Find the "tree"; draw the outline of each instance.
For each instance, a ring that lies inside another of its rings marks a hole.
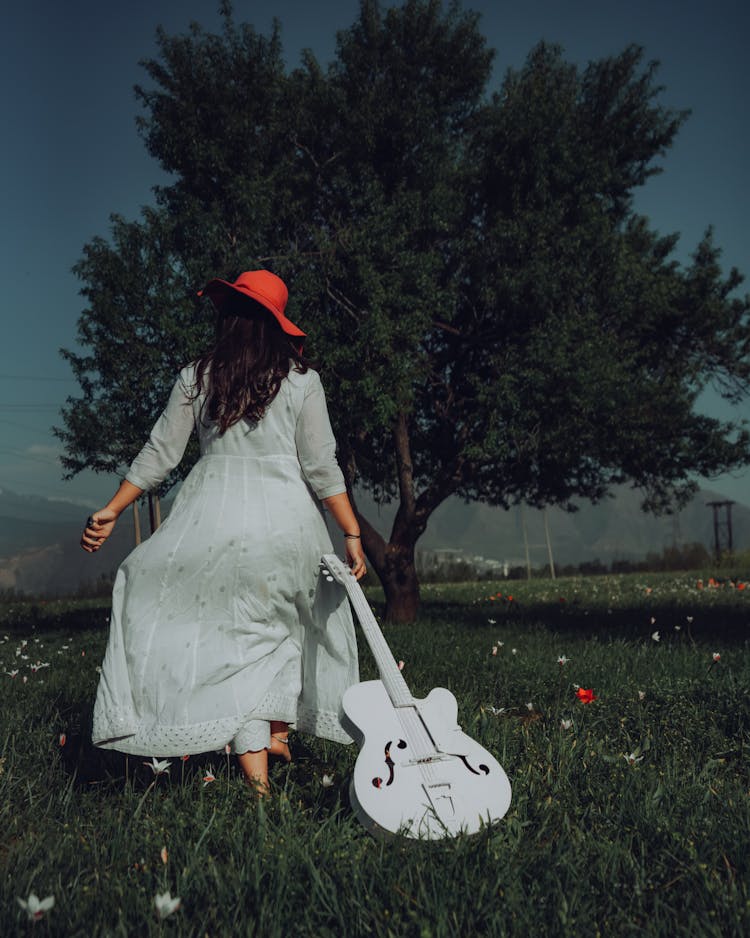
[[[82,293],[89,304],[79,320],[78,342],[90,352],[82,355],[63,349],[83,392],[82,398],[70,398],[63,414],[65,427],[54,430],[67,449],[62,461],[68,477],[86,468],[99,472],[118,473],[127,467],[144,442],[181,366],[204,346],[208,329],[194,316],[195,304],[189,297],[181,267],[173,248],[174,232],[167,214],[146,208],[141,222],[127,222],[119,216],[112,217],[112,244],[97,236],[84,248],[84,256],[73,269],[85,284]],[[166,492],[178,477],[173,474],[161,488]]]
[[[725,278],[709,231],[686,269],[671,259],[677,236],[660,237],[632,210],[633,191],[655,172],[686,116],[661,107],[654,64],[645,65],[636,46],[580,70],[564,60],[561,49],[540,43],[521,70],[507,72],[499,93],[487,95],[492,58],[474,15],[430,0],[410,0],[388,11],[366,0],[353,27],[339,35],[335,61],[324,71],[309,53],[291,74],[282,69],[278,28],[266,41],[224,12],[224,35],[211,36],[192,26],[189,37],[160,37],[160,59],[145,66],[156,88],[138,91],[147,111],[140,125],[149,150],[177,180],[157,193],[159,224],[167,231],[185,293],[210,277],[264,264],[289,279],[293,313],[311,333],[311,349],[321,362],[347,483],[399,501],[393,528],[387,541],[362,517],[364,547],[385,588],[389,617],[407,621],[415,617],[419,595],[413,552],[433,510],[450,494],[497,504],[569,504],[572,497],[602,498],[613,484],[628,480],[645,490],[648,505],[662,509],[690,494],[693,473],[713,474],[750,461],[747,429],[696,414],[695,400],[709,381],[739,400],[750,384],[750,300],[734,296],[742,278],[734,269]],[[79,272],[91,286],[112,272],[94,262]],[[175,331],[174,346],[193,354],[189,340]]]

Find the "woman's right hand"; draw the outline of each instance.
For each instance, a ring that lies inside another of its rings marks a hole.
[[[80,545],[84,551],[91,553],[97,551],[112,532],[118,516],[114,509],[104,508],[93,513],[89,518],[81,538]]]
[[[367,571],[363,549],[359,538],[351,538],[347,537],[345,540],[347,561],[351,569],[357,580],[361,579],[365,575]]]

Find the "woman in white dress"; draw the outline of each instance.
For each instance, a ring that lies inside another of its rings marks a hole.
[[[87,552],[99,551],[125,507],[161,482],[182,457],[192,430],[198,433],[202,455],[185,480],[163,525],[124,560],[114,585],[109,638],[94,710],[93,739],[95,745],[140,755],[175,756],[233,747],[246,779],[264,793],[268,787],[268,753],[289,759],[288,726],[341,742],[351,742],[339,721],[342,692],[358,681],[357,650],[351,614],[343,592],[319,574],[320,555],[333,550],[320,505],[324,505],[344,534],[347,559],[357,579],[366,573],[359,526],[346,492],[319,376],[302,359],[303,332],[286,318],[287,286],[272,273],[262,270],[243,273],[234,283],[214,279],[204,288],[219,313],[215,348],[181,371],[164,411],[112,500],[89,518],[80,544]]]

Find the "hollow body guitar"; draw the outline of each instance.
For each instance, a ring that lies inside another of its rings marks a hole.
[[[373,833],[401,834],[409,838],[437,839],[479,831],[482,826],[502,819],[511,802],[511,787],[505,771],[490,753],[463,732],[457,722],[458,703],[450,690],[435,687],[425,699],[413,698],[360,586],[347,565],[331,553],[322,558],[323,573],[344,586],[377,664],[382,679],[359,683],[346,690],[342,702],[347,728],[361,744],[350,787],[350,800],[360,822]]]

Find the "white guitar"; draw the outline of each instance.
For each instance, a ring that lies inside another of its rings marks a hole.
[[[436,839],[480,831],[482,826],[502,819],[511,802],[511,788],[507,775],[492,755],[463,732],[457,722],[457,702],[450,690],[436,687],[422,700],[413,698],[360,587],[347,565],[332,553],[322,557],[323,574],[344,586],[378,666],[382,678],[353,685],[345,692],[342,703],[347,729],[361,744],[350,788],[350,799],[359,820],[370,832],[400,834],[412,838]]]

